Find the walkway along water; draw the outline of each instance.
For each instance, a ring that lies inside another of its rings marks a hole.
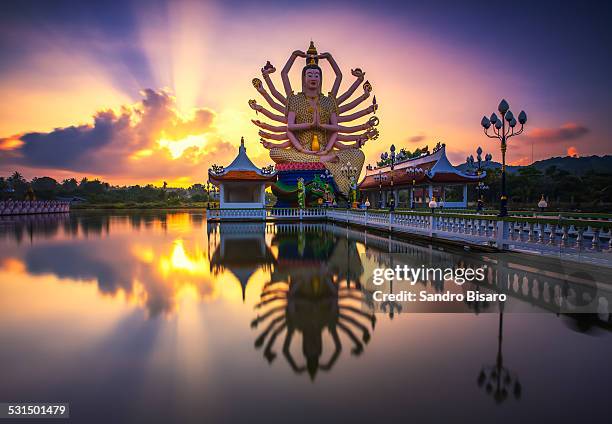
[[[612,221],[605,219],[569,219],[546,216],[527,217],[523,216],[510,216],[502,218],[492,215],[461,213],[410,211],[395,212],[329,208],[300,209],[296,208],[272,208],[268,209],[208,209],[207,214],[207,221],[306,221],[329,220],[393,233],[414,235],[443,241],[464,244],[466,248],[475,247],[543,255],[580,262],[612,267]]]

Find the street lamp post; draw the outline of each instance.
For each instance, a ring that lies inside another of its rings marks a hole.
[[[483,196],[483,192],[489,189],[489,188],[484,182],[480,180],[480,176],[482,175],[483,167],[483,160],[482,155],[483,149],[479,146],[476,151],[477,155],[476,162],[471,154],[466,160],[469,168],[474,169],[475,166],[476,175],[479,177],[479,180],[476,186],[477,196],[477,212],[481,212],[483,209],[484,201]],[[484,158],[484,163],[486,164],[492,160],[492,154],[487,153]]]
[[[382,193],[382,171],[379,167],[378,173],[379,189],[379,208],[381,209],[383,208]]]
[[[406,173],[410,175],[412,178],[412,189],[410,199],[410,208],[414,210],[414,204],[415,190],[416,180],[417,176],[421,176],[424,172],[422,168],[418,167],[410,167],[406,169]]]
[[[379,200],[379,208],[382,209],[384,207],[382,195],[382,182],[386,180],[387,176],[384,174],[382,174],[382,170],[380,166],[378,169],[378,175],[374,176],[375,181],[378,181],[379,185],[379,194],[378,192]],[[382,154],[381,157],[382,159]]]
[[[381,160],[384,162],[390,161],[391,178],[390,181],[391,193],[393,202],[391,205],[390,210],[394,210],[395,206],[394,183],[394,167],[396,158],[395,147],[393,143],[390,147],[390,155],[387,151],[381,154]]]
[[[501,143],[502,163],[500,210],[499,216],[504,217],[508,215],[507,206],[506,177],[506,171],[505,158],[507,147],[507,142],[510,138],[523,132],[524,126],[527,120],[526,112],[522,110],[518,116],[518,122],[521,126],[519,130],[515,132],[514,128],[517,126],[517,120],[509,109],[510,107],[507,101],[503,99],[498,106],[498,110],[501,116],[499,119],[494,112],[489,119],[485,116],[481,119],[481,124],[487,137],[499,139]],[[488,131],[490,127],[493,127],[491,135]]]

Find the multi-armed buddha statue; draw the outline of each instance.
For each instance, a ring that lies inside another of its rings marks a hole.
[[[253,85],[277,114],[263,107],[254,100],[249,100],[250,108],[281,125],[274,125],[254,119],[254,124],[261,128],[259,132],[263,146],[270,150],[270,156],[276,164],[279,181],[271,188],[278,199],[277,206],[296,206],[298,202],[298,180],[303,177],[306,190],[306,204],[322,203],[319,177],[332,178],[335,194],[347,199],[351,186],[351,179],[358,177],[364,162],[364,154],[360,149],[368,139],[378,139],[378,117],[372,116],[364,123],[357,125],[342,125],[376,112],[378,106],[374,95],[371,106],[358,111],[350,112],[371,96],[372,86],[368,81],[364,81],[365,73],[359,68],[350,71],[356,79],[345,93],[338,95],[342,77],[340,69],[330,53],[318,54],[312,40],[307,52],[293,51],[281,73],[285,95],[277,90],[270,75],[277,70],[269,61],[262,69],[262,74],[270,93],[266,89],[259,78],[252,79]],[[289,77],[289,72],[298,56],[307,60],[302,72],[301,91],[295,95]],[[334,84],[326,97],[322,92],[322,71],[318,64],[321,59],[327,60],[335,74]],[[363,82],[363,94],[350,101],[350,98]],[[356,175],[347,175],[346,169],[356,170]]]

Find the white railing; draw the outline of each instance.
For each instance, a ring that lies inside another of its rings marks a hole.
[[[357,225],[394,232],[424,235],[430,237],[496,247],[500,249],[520,251],[533,251],[563,254],[590,253],[612,253],[612,222],[589,220],[557,220],[546,217],[525,217],[513,216],[501,218],[491,215],[414,212],[389,212],[389,211],[324,208],[303,209],[295,208],[273,208],[271,209],[212,209],[208,211],[208,220],[267,220],[271,221],[294,220],[327,220]]]
[[[220,220],[218,221],[227,220],[229,221],[234,220],[240,221],[241,220],[245,221],[252,220],[266,220],[266,209],[207,209],[207,219],[212,220]]]
[[[64,201],[49,200],[49,201],[38,200],[28,201],[16,201],[11,200],[7,201],[0,201],[0,216],[9,215],[23,215],[30,214],[53,213],[62,213],[70,211],[70,202]]]
[[[326,210],[317,208],[309,209],[292,208],[250,209],[244,209],[225,208],[221,209],[207,209],[207,219],[216,221],[231,220],[269,220],[273,221],[284,220],[317,220],[326,219]]]

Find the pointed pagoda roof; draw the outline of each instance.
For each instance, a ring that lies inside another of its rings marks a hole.
[[[229,165],[216,172],[212,168],[208,171],[211,181],[214,182],[229,180],[240,181],[272,181],[276,180],[276,171],[268,172],[270,173],[265,172],[254,164],[247,155],[244,143],[244,137],[241,137],[241,143],[239,149],[238,154]]]
[[[395,164],[393,178],[394,182],[394,186],[411,185],[414,179],[415,184],[432,183],[475,183],[486,177],[486,172],[483,171],[480,175],[474,175],[463,172],[452,165],[446,155],[445,148],[445,144],[442,144],[431,153],[424,154],[417,158],[405,160],[399,163]],[[390,174],[391,170],[390,166],[385,166],[367,169],[365,176],[359,185],[359,189],[371,189],[381,187],[390,187],[391,180],[388,176],[382,178],[382,185],[379,176]],[[409,171],[413,170],[419,171],[415,173]]]

